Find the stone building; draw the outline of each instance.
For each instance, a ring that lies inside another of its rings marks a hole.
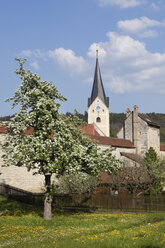
[[[127,139],[131,141],[136,148],[136,153],[142,155],[142,156],[147,152],[150,147],[153,147],[155,151],[159,154],[160,152],[160,125],[159,125],[151,120],[150,117],[145,114],[140,114],[138,111],[138,107],[135,105],[132,112],[129,108],[128,110],[127,108],[126,119],[123,126],[119,132],[118,131],[117,137],[123,139]]]

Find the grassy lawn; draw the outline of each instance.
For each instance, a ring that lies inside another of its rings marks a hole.
[[[42,209],[14,201],[10,201],[5,198],[0,196],[0,247],[35,248],[43,247],[50,248],[48,247],[61,248],[105,248],[130,248],[134,247],[145,248],[154,248],[165,247],[165,213],[128,214],[124,213],[94,213],[90,214],[84,213],[71,214],[67,213],[54,213],[53,216],[52,221],[44,221],[42,217]]]

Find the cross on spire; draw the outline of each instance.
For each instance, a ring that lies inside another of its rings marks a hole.
[[[96,48],[96,59],[98,59],[98,48]]]

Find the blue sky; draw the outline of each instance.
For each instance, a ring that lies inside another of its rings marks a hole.
[[[92,87],[95,64],[96,47],[99,49],[99,62],[106,95],[110,97],[110,112],[125,112],[126,108],[132,108],[135,104],[139,106],[139,111],[144,113],[149,112],[154,112],[165,113],[164,101],[165,91],[165,9],[165,0],[159,0],[46,0],[30,0],[26,1],[18,0],[6,0],[0,2],[0,70],[1,78],[0,82],[1,86],[0,95],[0,116],[8,115],[14,113],[9,103],[4,103],[4,99],[13,95],[15,90],[19,87],[20,81],[18,77],[14,72],[18,65],[14,57],[27,58],[26,68],[40,75],[42,80],[52,81],[56,85],[58,90],[69,100],[61,105],[61,112],[72,112],[75,108],[82,114],[87,108],[87,98],[90,97]]]

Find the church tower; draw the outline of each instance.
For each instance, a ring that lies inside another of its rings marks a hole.
[[[102,81],[99,65],[98,60],[98,50],[96,50],[96,64],[94,78],[92,91],[91,96],[92,97],[88,98],[88,124],[93,124],[97,126],[101,132],[101,135],[104,136],[110,136],[110,132],[109,113],[109,97],[106,97]]]

